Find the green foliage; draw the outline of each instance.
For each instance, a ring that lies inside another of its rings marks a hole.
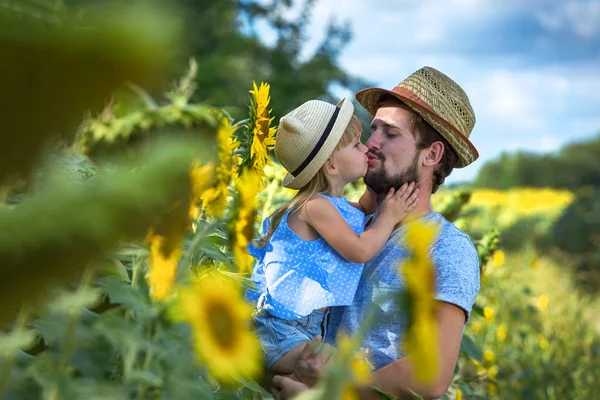
[[[522,152],[502,154],[497,160],[487,162],[480,170],[474,183],[479,187],[502,189],[507,189],[515,187],[547,187],[577,189],[585,185],[600,186],[600,140],[600,135],[592,139],[584,142],[574,143],[566,146],[557,154],[537,154]]]
[[[600,247],[600,189],[595,189],[591,187],[581,189],[577,194],[577,199],[565,210],[563,214],[555,223],[553,229],[553,236],[554,242],[558,247],[567,252],[573,254],[579,254],[592,251]]]
[[[241,159],[237,167],[236,172],[239,176],[245,170],[251,168],[252,164],[252,144],[254,140],[254,134],[253,127],[255,126],[260,115],[256,115],[258,105],[253,95],[248,95],[248,118],[237,123],[240,126],[233,135],[236,145],[236,149],[233,154]],[[270,118],[270,105],[266,109],[266,110]],[[257,82],[257,87],[261,87],[259,85]]]
[[[190,148],[189,143],[177,143],[151,152],[138,161],[142,167],[132,172],[127,168],[116,169],[85,185],[56,178],[52,180],[52,184],[40,188],[35,195],[25,199],[15,208],[0,207],[0,226],[4,227],[0,233],[0,259],[3,268],[0,273],[8,278],[2,280],[1,289],[6,303],[0,314],[0,320],[5,321],[13,316],[25,299],[33,300],[32,295],[42,294],[47,287],[57,280],[76,277],[87,263],[103,255],[123,239],[143,238],[150,226],[157,225],[162,219],[170,216],[167,210],[189,197],[189,167],[195,154]]]
[[[573,262],[576,279],[582,288],[589,291],[600,291],[600,188],[585,187],[579,191],[575,200],[564,212],[562,216],[556,221],[552,228],[550,239],[556,246],[566,253]]]
[[[109,159],[116,154],[121,157],[127,153],[134,159],[139,151],[134,149],[149,143],[148,139],[182,137],[199,139],[204,145],[214,143],[215,133],[219,125],[221,112],[213,107],[203,104],[193,104],[188,101],[196,88],[193,82],[197,73],[196,61],[191,60],[189,73],[183,78],[177,87],[166,95],[167,103],[159,104],[147,93],[139,87],[130,85],[131,92],[124,92],[95,119],[89,118],[85,121],[79,132],[80,144],[82,150],[86,155],[95,160]],[[204,154],[211,154],[216,148],[207,148],[203,146]]]
[[[315,1],[290,1],[272,0],[268,1],[204,0],[178,0],[178,4],[185,18],[183,27],[190,53],[180,54],[179,70],[174,70],[174,76],[181,75],[184,63],[190,55],[197,59],[199,73],[197,78],[198,90],[194,101],[202,99],[217,107],[225,107],[237,121],[245,117],[248,88],[251,81],[271,83],[271,97],[278,100],[272,104],[273,115],[280,117],[307,100],[321,98],[334,102],[340,101],[331,94],[333,85],[354,90],[367,86],[364,81],[347,73],[339,65],[339,56],[351,39],[350,28],[346,23],[332,21],[323,33],[323,39],[311,53],[306,50],[306,42],[311,14]],[[264,45],[255,27],[259,24],[273,30],[274,44]]]
[[[437,210],[444,218],[451,222],[455,221],[461,212],[463,208],[463,206],[467,204],[471,196],[471,191],[465,190],[458,190],[451,193],[451,195],[444,198],[442,203],[438,205]]]
[[[27,175],[44,149],[49,139],[57,136],[67,140],[74,134],[84,112],[101,108],[111,93],[128,80],[150,88],[157,87],[171,58],[171,49],[177,47],[177,25],[165,10],[121,5],[117,7],[99,7],[87,13],[85,18],[67,12],[45,11],[35,5],[49,3],[28,1],[24,8],[12,2],[0,9],[0,51],[3,55],[3,61],[0,65],[0,102],[3,112],[3,134],[0,140],[0,183],[12,174]],[[15,20],[14,12],[21,16]]]
[[[465,397],[474,398],[510,399],[515,398],[557,399],[564,398],[592,398],[596,396],[595,380],[600,372],[600,337],[595,328],[597,317],[594,310],[598,308],[598,299],[578,294],[564,267],[544,258],[534,260],[517,253],[508,256],[504,266],[487,270],[477,301],[494,311],[494,316],[486,319],[474,313],[465,331],[485,353],[479,367],[467,360],[459,362],[459,371],[455,378]]]
[[[71,157],[78,162],[57,162],[56,170],[40,175],[40,183],[34,193],[25,193],[17,205],[4,208],[5,218],[0,225],[10,228],[2,239],[2,260],[11,261],[11,279],[4,279],[3,296],[10,300],[3,309],[4,317],[24,300],[33,301],[32,293],[44,293],[49,296],[49,286],[56,281],[72,281],[88,266],[79,285],[54,292],[52,299],[43,309],[35,308],[35,319],[20,318],[5,341],[0,338],[0,348],[3,352],[0,380],[0,397],[12,399],[48,397],[65,399],[96,398],[126,399],[132,397],[149,399],[170,398],[233,398],[236,389],[219,388],[195,358],[189,327],[171,322],[168,306],[150,301],[148,287],[144,278],[148,270],[148,250],[135,242],[123,244],[123,240],[141,240],[151,228],[185,249],[178,272],[182,281],[187,281],[191,270],[197,271],[200,265],[224,262],[231,264],[232,256],[224,247],[227,237],[225,220],[197,220],[195,232],[182,235],[189,226],[190,168],[194,159],[211,160],[212,118],[205,122],[203,131],[191,129],[190,135],[169,135],[169,126],[176,130],[185,125],[187,115],[182,113],[165,123],[165,134],[158,140],[155,131],[144,135],[142,141],[110,150],[112,163],[91,168],[78,157]],[[116,155],[125,150],[136,155],[125,160]],[[23,358],[24,351],[36,356]],[[90,179],[84,178],[92,171]]]
[[[126,399],[133,395],[139,398],[158,399],[162,393],[169,393],[169,398],[179,399],[212,397],[213,388],[200,378],[205,372],[195,367],[194,356],[189,350],[191,345],[189,330],[184,326],[171,324],[156,305],[149,303],[147,297],[141,295],[139,288],[112,277],[96,278],[93,282],[109,294],[110,300],[119,306],[100,315],[85,309],[92,304],[95,291],[83,284],[74,292],[63,292],[43,310],[32,326],[44,337],[47,349],[35,358],[18,362],[13,369],[13,375],[19,379],[9,383],[4,398],[17,399],[26,398],[37,392],[49,397],[65,399],[96,398]]]

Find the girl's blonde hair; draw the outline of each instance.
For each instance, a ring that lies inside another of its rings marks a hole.
[[[285,214],[289,211],[294,212],[300,208],[316,193],[328,193],[332,187],[328,176],[324,168],[320,168],[313,178],[303,187],[299,191],[293,198],[277,209],[270,215],[269,227],[266,234],[258,240],[257,247],[262,247],[266,245]],[[358,137],[360,137],[362,129],[359,120],[354,114],[350,120],[337,145],[334,151],[346,146]]]

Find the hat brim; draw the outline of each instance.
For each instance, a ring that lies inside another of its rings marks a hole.
[[[316,174],[320,168],[324,165],[327,159],[334,151],[348,125],[354,113],[354,107],[352,103],[349,99],[342,99],[337,105],[340,109],[339,113],[328,137],[324,144],[317,154],[301,173],[295,177],[288,172],[284,178],[283,182],[283,186],[290,189],[294,189],[298,190],[305,186]]]
[[[470,140],[447,121],[425,104],[416,96],[407,90],[397,87],[392,90],[388,90],[380,88],[366,88],[356,93],[356,100],[374,117],[377,112],[379,102],[384,95],[388,94],[400,100],[423,118],[447,140],[457,154],[459,158],[458,162],[455,168],[463,168],[475,161],[479,156],[478,152]]]

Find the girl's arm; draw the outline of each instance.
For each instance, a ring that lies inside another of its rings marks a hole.
[[[397,223],[404,219],[407,213],[415,207],[418,193],[418,189],[414,189],[414,182],[409,185],[403,185],[395,194],[391,188],[382,205],[382,212],[370,229],[358,235],[351,228],[331,202],[320,196],[316,196],[307,202],[306,207],[309,224],[341,255],[349,261],[357,263],[363,263],[371,259],[383,246]]]

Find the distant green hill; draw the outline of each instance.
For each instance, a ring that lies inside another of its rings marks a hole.
[[[534,187],[548,187],[577,189],[583,186],[591,186],[600,187],[600,134],[590,140],[570,144],[566,146],[556,154],[537,154],[529,152],[504,153],[497,159],[488,162],[482,167],[473,183],[477,187],[504,189],[527,186]]]

